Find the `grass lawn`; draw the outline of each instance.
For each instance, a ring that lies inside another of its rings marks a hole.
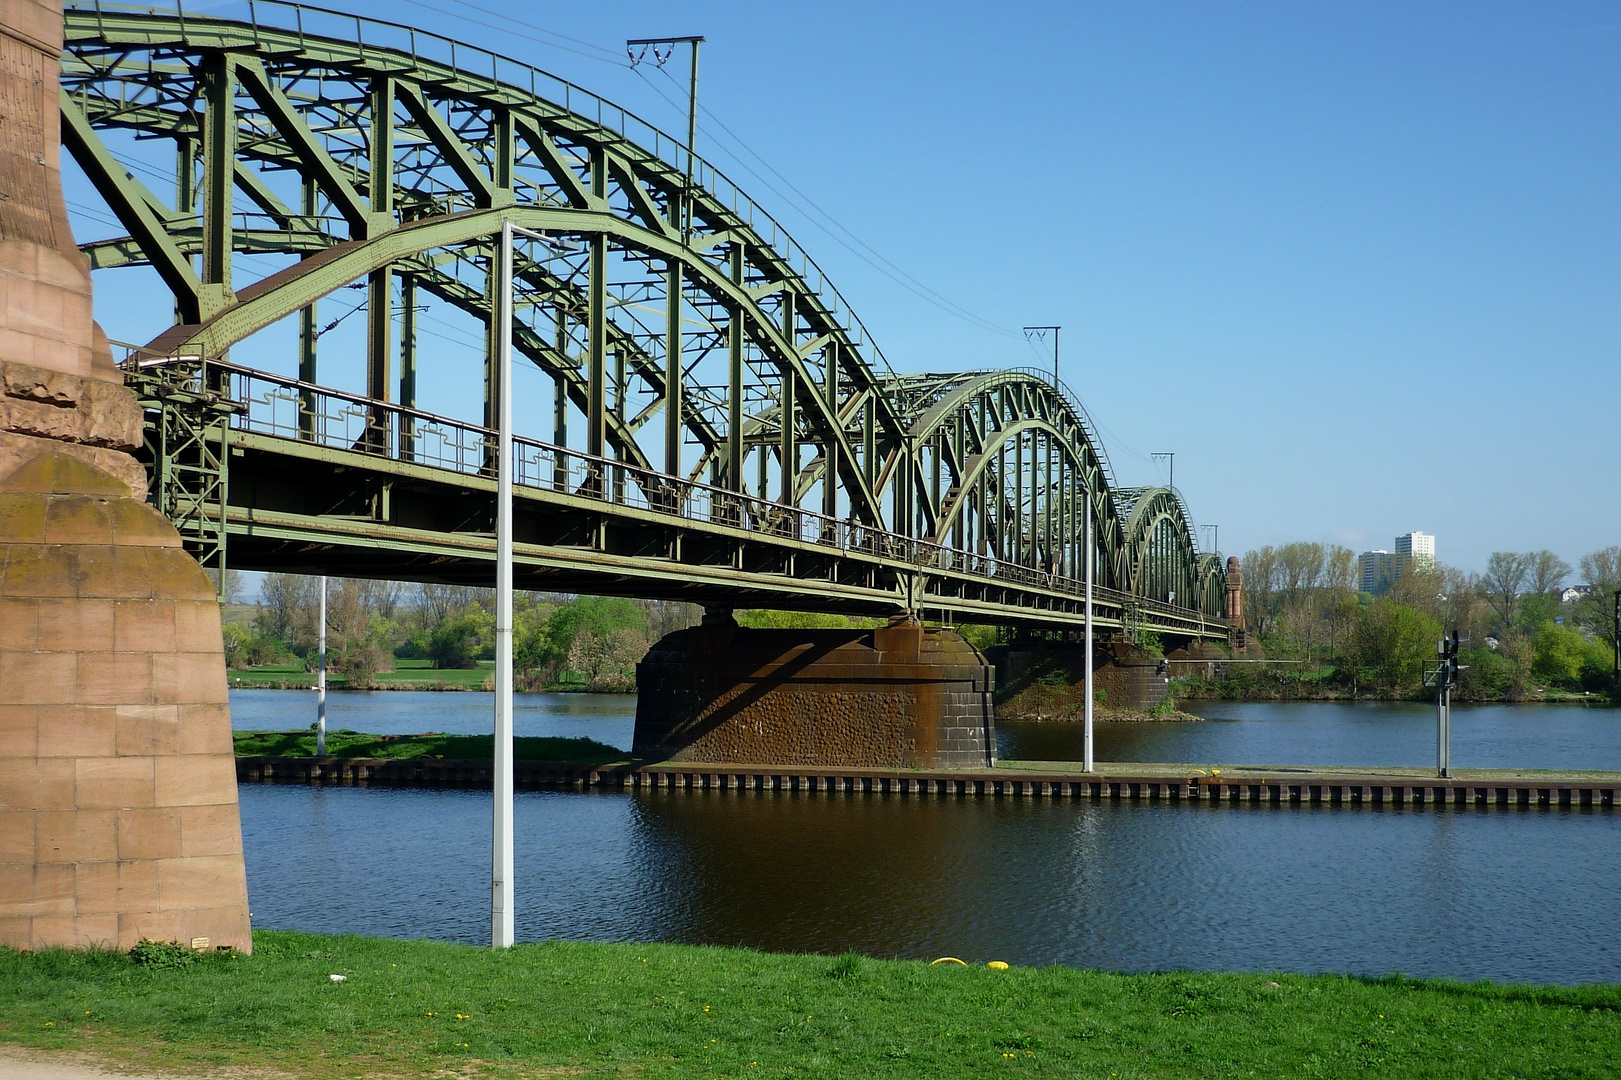
[[[481,690],[493,674],[493,661],[480,661],[473,669],[436,669],[429,660],[395,660],[395,671],[379,673],[375,676],[378,687],[385,689],[463,690]],[[243,669],[234,669],[228,672],[229,685],[240,688],[299,689],[316,687],[315,672],[306,671],[302,660],[289,663],[264,665]],[[335,690],[347,689],[347,679],[341,674],[328,672],[328,687]]]
[[[367,734],[346,730],[328,731],[327,752],[332,757],[387,759],[429,757],[471,761],[490,761],[493,755],[493,735],[448,735],[435,733],[395,736]],[[514,739],[514,760],[590,765],[628,760],[626,752],[588,738],[518,737]],[[295,731],[233,731],[236,756],[314,756],[316,734],[308,728]]]
[[[1055,1077],[1611,1077],[1621,1073],[1621,988],[1556,989],[1287,975],[1195,974],[1122,975],[1060,968],[1008,970],[664,945],[536,944],[500,953],[468,946],[260,931],[254,957],[213,955],[175,969],[140,965],[120,953],[0,952],[0,1040],[102,1054],[133,1065],[192,1072],[229,1066],[264,1066],[295,1077],[403,1076],[866,1077],[1034,1076]]]

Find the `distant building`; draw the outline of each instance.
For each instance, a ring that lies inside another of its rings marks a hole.
[[[1582,599],[1592,594],[1592,586],[1587,584],[1578,584],[1563,589],[1560,593],[1561,601],[1567,603]]]
[[[1359,558],[1360,578],[1360,590],[1377,596],[1387,591],[1393,578],[1394,560],[1391,554],[1381,549],[1377,549],[1362,553]]]
[[[1435,537],[1431,534],[1415,531],[1395,538],[1395,554],[1397,562],[1397,575],[1407,565],[1429,570],[1433,570],[1436,564],[1435,551]]]
[[[1394,553],[1378,549],[1362,553],[1359,562],[1361,591],[1382,596],[1409,566],[1416,570],[1432,571],[1436,568],[1435,535],[1415,531],[1395,538]]]

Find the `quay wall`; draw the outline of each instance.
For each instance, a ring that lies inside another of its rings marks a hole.
[[[1208,777],[1179,773],[1160,775],[1114,775],[996,769],[948,770],[883,770],[675,763],[595,767],[519,762],[514,764],[516,787],[633,790],[759,792],[818,794],[879,794],[919,797],[1004,797],[1201,805],[1315,805],[1345,807],[1562,808],[1614,809],[1621,794],[1621,774],[1604,778],[1452,779],[1358,775]],[[491,789],[491,763],[434,759],[359,759],[261,756],[237,758],[238,782],[319,784],[351,786]]]

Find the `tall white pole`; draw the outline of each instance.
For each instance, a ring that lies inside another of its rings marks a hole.
[[[318,607],[318,657],[317,680],[318,715],[316,746],[316,756],[321,757],[326,755],[327,633],[327,589],[328,579],[324,574],[320,579]]]
[[[1093,652],[1094,645],[1093,614],[1094,547],[1091,497],[1089,489],[1085,492],[1085,543],[1084,566],[1085,602],[1084,660],[1084,678],[1083,682],[1084,706],[1083,769],[1089,773],[1095,771],[1094,748],[1094,701]]]
[[[498,319],[496,392],[497,398],[497,586],[495,626],[495,680],[493,771],[492,948],[508,948],[514,943],[513,740],[512,716],[513,698],[512,442],[512,381],[511,333],[513,302],[513,235],[511,222],[503,220],[498,255],[497,302],[491,316]]]

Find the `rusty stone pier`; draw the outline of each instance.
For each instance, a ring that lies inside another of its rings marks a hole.
[[[982,655],[953,630],[928,629],[904,618],[875,629],[759,629],[738,627],[728,611],[709,611],[700,626],[674,632],[653,646],[637,669],[639,693],[634,742],[635,754],[681,761],[736,762],[772,761],[790,765],[893,768],[987,767],[996,764],[992,700],[995,673]]]
[[[0,945],[31,949],[59,946],[129,947],[144,937],[210,947],[251,948],[219,612],[213,587],[168,520],[146,504],[146,472],[130,453],[141,445],[143,417],[91,315],[90,269],[67,224],[58,169],[63,12],[57,0],[0,0]]]

